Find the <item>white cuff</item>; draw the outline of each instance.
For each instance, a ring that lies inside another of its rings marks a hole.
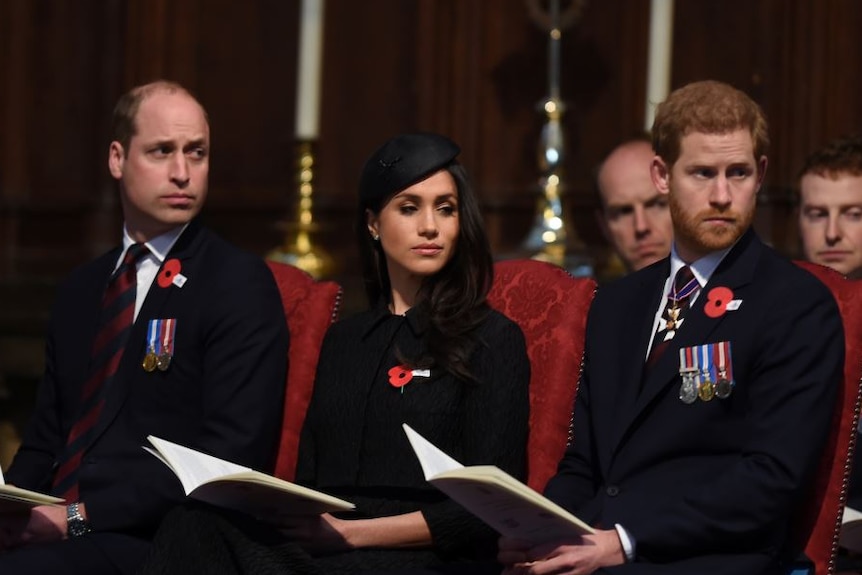
[[[617,523],[614,526],[620,540],[627,562],[633,562],[635,559],[635,542],[623,526]]]

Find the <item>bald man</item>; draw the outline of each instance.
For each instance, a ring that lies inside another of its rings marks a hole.
[[[654,155],[651,144],[645,140],[632,140],[619,145],[604,160],[597,170],[596,185],[601,201],[601,211],[598,215],[599,224],[605,236],[622,260],[628,271],[637,271],[669,255],[673,233],[667,198],[657,191],[651,179],[650,168]]]

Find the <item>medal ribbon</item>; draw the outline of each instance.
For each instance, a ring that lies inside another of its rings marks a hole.
[[[173,341],[175,333],[175,319],[171,318],[170,319],[160,320],[161,326],[161,349],[159,350],[159,354],[163,354],[173,355]]]
[[[695,290],[699,288],[699,284],[695,276],[691,278],[678,292],[675,283],[672,284],[668,297],[672,302],[676,303],[690,296]]]
[[[158,335],[159,329],[158,320],[150,320],[148,324],[147,340],[148,344],[148,352],[157,353],[156,348],[159,342],[158,339]]]
[[[711,357],[710,359],[711,351],[711,346],[705,345],[698,346],[698,350],[700,354],[701,358],[701,367],[703,374],[706,378],[706,381],[712,381],[711,374]]]
[[[722,366],[725,371],[726,377],[727,380],[734,384],[734,380],[732,370],[731,350],[730,341],[723,341],[720,345],[720,349]]]

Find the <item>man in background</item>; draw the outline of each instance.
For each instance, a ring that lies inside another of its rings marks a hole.
[[[209,125],[204,109],[188,91],[174,83],[159,81],[132,89],[119,100],[114,111],[112,140],[108,152],[108,168],[118,185],[124,220],[119,247],[74,271],[58,290],[47,337],[46,369],[38,391],[36,408],[6,479],[17,486],[62,497],[64,506],[38,506],[20,515],[0,515],[0,573],[116,574],[134,572],[149,548],[149,540],[166,512],[185,497],[179,480],[167,466],[143,449],[150,434],[256,469],[272,472],[280,429],[289,337],[281,300],[272,275],[262,259],[237,249],[203,227],[197,218],[207,194],[210,147]]]
[[[862,136],[854,135],[834,140],[808,157],[800,174],[799,228],[805,257],[810,261],[830,267],[850,278],[862,278]]]
[[[628,141],[616,147],[601,163],[596,173],[596,185],[601,203],[601,210],[597,215],[598,222],[605,236],[629,272],[641,269],[667,256],[669,252],[673,233],[667,198],[658,192],[650,177],[650,166],[654,155],[651,143],[644,138]]]
[[[839,137],[810,154],[800,172],[799,207],[798,220],[803,252],[808,260],[834,269],[852,279],[862,278],[862,134]],[[853,459],[846,503],[847,507],[862,511],[862,457],[858,456]],[[842,573],[862,573],[862,558],[859,554],[858,544],[847,540],[842,536],[841,543],[852,546],[855,553],[841,553],[837,559],[837,570]],[[857,446],[862,445],[862,436],[857,428]]]

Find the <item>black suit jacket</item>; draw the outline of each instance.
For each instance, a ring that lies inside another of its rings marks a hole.
[[[574,413],[574,438],[545,493],[588,522],[607,528],[620,523],[635,538],[638,562],[669,563],[693,559],[699,573],[759,573],[774,568],[784,554],[788,521],[817,464],[828,430],[843,369],[844,341],[839,311],[830,291],[813,276],[772,252],[749,230],[729,252],[698,296],[674,339],[648,375],[644,377],[644,359],[669,267],[668,258],[599,291],[588,318],[584,367]],[[679,348],[730,340],[735,387],[730,398],[684,404],[679,398]],[[710,290],[718,286],[730,288],[741,307],[713,319],[703,312]]]
[[[281,422],[287,361],[288,333],[280,296],[269,269],[261,259],[241,251],[193,222],[181,235],[165,260],[179,259],[186,284],[162,287],[154,280],[132,329],[127,346],[108,393],[93,440],[84,455],[80,472],[80,499],[85,503],[92,529],[149,537],[166,511],[184,497],[180,482],[164,464],[142,449],[149,433],[260,470],[272,472]],[[90,351],[98,326],[102,295],[120,252],[114,250],[75,271],[58,292],[47,339],[46,371],[38,393],[36,409],[7,477],[10,483],[45,492],[50,491],[57,460],[78,414],[82,385],[88,374]],[[168,370],[147,372],[142,368],[149,319],[176,319],[175,353]]]

